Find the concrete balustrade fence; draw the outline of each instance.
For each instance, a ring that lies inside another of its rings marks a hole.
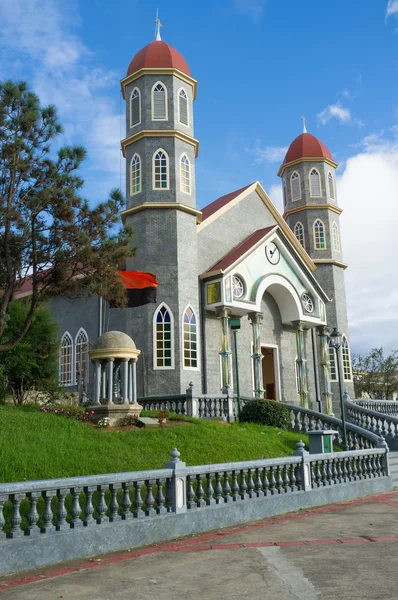
[[[357,405],[366,409],[367,409],[391,416],[398,417],[398,401],[377,400],[369,399],[352,399],[351,401]]]
[[[344,403],[346,418],[349,422],[358,426],[372,433],[376,436],[385,438],[390,450],[398,450],[398,417],[387,413],[380,412],[377,408],[382,408],[386,409],[384,400],[370,405],[376,407],[373,409],[366,408],[363,404],[356,400],[351,402],[346,395]],[[369,406],[369,400],[365,403]],[[392,401],[391,404],[398,404]]]

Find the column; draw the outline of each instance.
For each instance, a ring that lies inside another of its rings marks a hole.
[[[99,360],[96,360],[94,364],[95,364],[95,388],[94,393],[93,404],[96,405],[100,404],[101,386],[101,364]]]
[[[299,385],[300,405],[304,408],[308,408],[308,391],[307,384],[306,363],[304,347],[304,342],[303,323],[299,322],[294,322],[293,325],[296,331],[296,348],[297,356],[296,361],[298,369],[299,379]]]
[[[252,326],[253,346],[253,354],[252,354],[254,378],[254,391],[256,399],[264,398],[263,380],[262,363],[263,356],[261,349],[261,343],[260,328],[263,316],[263,314],[254,312],[247,314]]]
[[[137,384],[136,371],[137,359],[133,359],[132,364],[132,402],[133,404],[137,404]]]
[[[133,362],[130,358],[128,365],[129,375],[129,391],[128,395],[129,399],[129,403],[132,404],[133,402]]]
[[[107,363],[101,363],[101,375],[102,387],[101,398],[102,400],[106,400],[107,394]]]
[[[108,358],[107,360],[108,378],[107,385],[108,383],[107,398],[107,404],[113,404],[113,380],[114,362],[114,358]]]
[[[231,377],[230,358],[231,354],[229,334],[229,323],[231,312],[228,308],[223,307],[218,309],[216,314],[220,321],[220,349],[219,353],[221,357],[222,373],[222,392],[226,394],[231,386]]]
[[[128,390],[129,378],[129,363],[128,358],[124,358],[122,361],[121,377],[122,397],[123,404],[129,404]]]
[[[332,397],[331,386],[330,369],[329,350],[328,339],[329,331],[327,327],[322,326],[318,328],[320,341],[320,351],[321,359],[320,364],[322,369],[323,385],[323,393],[325,404],[325,413],[328,415],[334,416],[332,405]]]

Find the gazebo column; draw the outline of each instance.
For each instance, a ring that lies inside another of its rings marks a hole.
[[[99,360],[95,360],[94,362],[95,366],[95,388],[94,393],[93,404],[96,405],[100,404],[101,386],[101,364]]]
[[[107,364],[102,362],[101,363],[101,398],[102,400],[106,400],[107,394]]]
[[[296,350],[297,356],[296,361],[298,370],[299,380],[298,382],[299,384],[300,406],[304,408],[308,408],[308,389],[307,384],[306,363],[304,345],[304,332],[303,323],[299,321],[293,322],[293,326],[296,331]]]
[[[114,358],[112,357],[108,357],[107,360],[107,368],[108,372],[107,383],[107,404],[113,404],[113,384],[114,362]]]
[[[133,402],[133,366],[132,368],[133,362],[131,358],[128,362],[128,375],[129,373],[128,381],[129,379],[128,388],[128,393],[129,403],[132,404]]]
[[[263,314],[261,313],[254,312],[247,314],[252,326],[253,346],[253,354],[252,354],[254,378],[254,390],[255,398],[263,398],[264,396],[263,382],[262,361],[263,357],[261,349],[261,343],[260,328],[263,316]]]
[[[320,364],[322,368],[323,382],[323,393],[325,401],[325,411],[327,415],[333,416],[332,398],[331,385],[330,368],[329,349],[328,339],[329,335],[329,331],[327,327],[323,326],[318,328],[320,341],[321,353],[321,359]]]
[[[223,307],[217,310],[217,316],[220,322],[220,349],[219,353],[221,357],[222,371],[222,392],[227,393],[231,386],[231,379],[230,358],[231,352],[229,334],[229,323],[231,312],[228,308]]]
[[[132,402],[133,404],[137,404],[137,382],[136,371],[137,359],[133,359],[131,362],[131,372],[132,376],[131,380],[132,392]]]
[[[123,358],[122,363],[121,374],[122,382],[121,380],[122,394],[123,404],[129,404],[129,362],[128,358]]]

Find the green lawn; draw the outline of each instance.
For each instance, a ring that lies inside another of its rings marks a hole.
[[[285,431],[265,426],[235,423],[229,426],[210,421],[192,419],[190,425],[184,424],[169,429],[114,431],[94,428],[78,421],[40,412],[36,406],[18,407],[0,406],[0,482],[6,482],[97,474],[158,468],[162,468],[172,448],[177,447],[187,465],[194,465],[267,458],[292,455],[298,440],[302,438],[307,446],[307,437],[300,433]]]

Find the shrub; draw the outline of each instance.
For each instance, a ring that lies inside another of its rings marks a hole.
[[[290,424],[290,414],[288,409],[277,401],[258,399],[248,402],[242,409],[240,416],[240,421],[254,423],[287,429]]]
[[[137,414],[128,414],[120,421],[120,425],[123,426],[128,426],[137,425],[138,419],[138,418]]]
[[[159,423],[161,423],[166,420],[170,418],[170,411],[168,410],[162,410],[158,412],[157,418]]]

